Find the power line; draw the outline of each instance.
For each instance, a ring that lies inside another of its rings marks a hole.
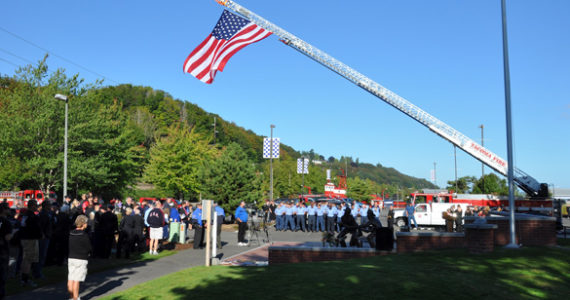
[[[7,30],[2,27],[0,27],[0,31],[1,30],[29,44],[50,54],[61,59],[78,67],[88,72],[103,78],[117,84],[119,83],[103,75],[89,69],[64,57],[55,53],[28,40],[18,35]]]
[[[18,65],[8,60],[4,59],[0,57],[0,61],[2,61],[12,65],[16,67],[20,67]]]
[[[0,52],[1,51],[8,54],[12,56],[20,59],[29,63],[33,64],[33,62],[32,61],[25,58],[17,55],[11,52],[4,49],[0,48]]]

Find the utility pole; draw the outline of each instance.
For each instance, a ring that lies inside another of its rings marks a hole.
[[[273,201],[273,163],[272,165],[273,157],[273,130],[275,127],[275,125],[271,124],[270,127],[271,132],[270,139],[270,201]]]
[[[433,163],[433,184],[437,185],[437,175],[435,167],[436,165],[435,160]]]
[[[479,127],[481,130],[481,146],[484,147],[484,126],[482,123]],[[482,182],[482,190],[484,193],[484,163],[482,163],[482,174],[481,178]]]
[[[458,185],[457,170],[457,166],[456,151],[456,147],[454,144],[454,153],[455,169],[455,192],[458,193]]]

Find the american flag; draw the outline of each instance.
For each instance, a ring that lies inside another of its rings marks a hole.
[[[239,50],[248,45],[264,39],[272,33],[243,18],[225,10],[219,20],[211,34],[189,55],[184,63],[183,71],[189,73],[205,83],[212,83],[217,71],[223,71],[228,60]]]

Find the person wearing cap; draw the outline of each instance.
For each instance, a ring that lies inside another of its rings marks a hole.
[[[86,232],[88,218],[84,215],[79,215],[75,221],[75,225],[76,229],[70,232],[69,237],[68,277],[67,287],[71,299],[79,299],[79,284],[85,280],[87,273],[88,258],[92,250],[89,238]]]

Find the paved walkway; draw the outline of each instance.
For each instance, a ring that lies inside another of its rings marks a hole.
[[[116,293],[153,279],[191,267],[204,265],[205,259],[205,250],[198,250],[188,249],[154,261],[137,263],[121,267],[121,268],[88,275],[85,282],[81,286],[80,298],[84,300],[94,299]],[[248,247],[237,247],[237,233],[222,231],[222,240],[225,244],[219,256],[222,260],[229,258],[255,261],[263,258],[264,253],[267,249],[261,240],[259,244],[253,239]],[[68,299],[66,281],[57,284],[41,287],[28,292],[17,294],[6,299],[37,300]],[[321,241],[321,233],[285,232],[277,232],[271,229],[270,234],[271,241],[294,242]],[[254,250],[251,255],[239,258],[238,254],[250,251]]]

